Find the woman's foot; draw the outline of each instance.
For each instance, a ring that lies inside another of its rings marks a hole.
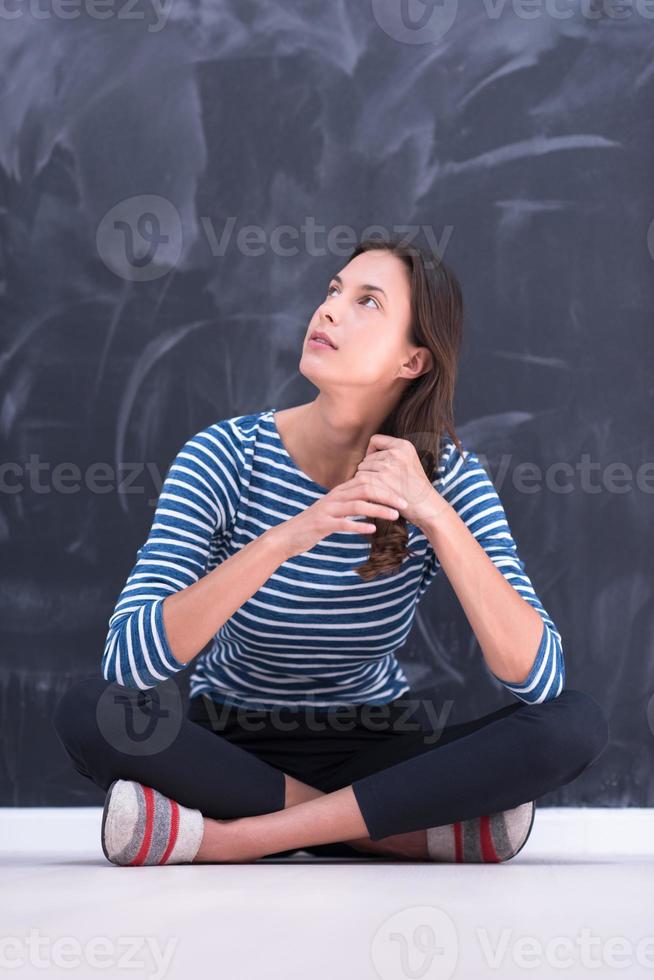
[[[373,841],[365,838],[346,841],[349,846],[366,853],[377,854],[391,858],[411,860],[430,860],[427,845],[427,830],[418,830],[418,831],[395,835]]]
[[[513,857],[522,849],[532,830],[535,812],[535,802],[529,801],[507,810],[445,825],[430,828],[426,831],[429,858],[434,861],[457,863],[500,863]]]
[[[514,857],[522,848],[530,835],[534,820],[535,804],[531,801],[511,809],[414,832],[392,836],[373,841],[363,838],[346,842],[349,846],[366,853],[375,853],[397,859],[420,860],[455,863],[499,863]]]
[[[204,819],[201,811],[185,807],[154,789],[134,781],[118,779],[111,783],[106,796],[102,818],[101,841],[104,854],[110,862],[123,866],[157,865],[191,863],[199,850],[204,830]]]

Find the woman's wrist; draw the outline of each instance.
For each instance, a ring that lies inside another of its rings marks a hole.
[[[420,515],[418,520],[413,522],[419,527],[426,536],[431,537],[436,533],[439,526],[447,517],[448,513],[452,512],[453,508],[435,489],[433,497],[425,508],[424,513]]]
[[[292,557],[292,552],[289,548],[288,543],[283,524],[271,527],[260,536],[258,540],[264,540],[267,544],[270,550],[278,559],[280,564]]]

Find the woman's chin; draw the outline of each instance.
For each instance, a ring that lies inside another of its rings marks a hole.
[[[321,370],[321,366],[317,358],[313,358],[304,353],[299,363],[298,368],[299,372],[308,380],[315,383],[317,379],[325,376],[325,371]]]

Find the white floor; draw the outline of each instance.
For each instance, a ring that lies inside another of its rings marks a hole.
[[[154,980],[210,976],[226,980],[366,980],[379,977],[383,980],[544,977],[654,977],[654,809],[538,808],[531,836],[519,856],[501,865],[461,865],[316,858],[303,851],[289,859],[266,858],[253,864],[120,868],[106,861],[99,842],[101,807],[81,808],[0,808],[0,973],[15,977],[150,978]]]

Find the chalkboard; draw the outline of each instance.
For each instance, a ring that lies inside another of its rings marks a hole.
[[[3,23],[0,176],[2,243],[0,430],[3,450],[0,695],[2,708],[1,805],[99,804],[105,794],[74,771],[51,726],[54,703],[77,678],[98,675],[108,617],[150,523],[161,481],[175,453],[190,435],[219,418],[306,402],[317,394],[296,369],[308,320],[356,239],[373,228],[402,233],[439,252],[459,275],[465,298],[465,338],[456,396],[457,432],[489,467],[534,586],[563,636],[568,686],[588,691],[606,708],[611,741],[598,763],[543,803],[641,807],[654,803],[654,599],[652,590],[654,210],[652,103],[654,23],[642,3],[620,18],[609,5],[568,4],[571,16],[554,16],[552,4],[426,4],[424,21],[410,20],[407,5],[385,2],[333,4],[280,0],[259,4],[216,1],[208,5],[136,6],[134,16],[59,18],[22,15]],[[478,644],[447,579],[441,574],[426,593],[400,660],[419,695],[453,703],[452,721],[478,716],[513,700],[486,672]],[[519,483],[519,466],[538,466],[541,477]]]

